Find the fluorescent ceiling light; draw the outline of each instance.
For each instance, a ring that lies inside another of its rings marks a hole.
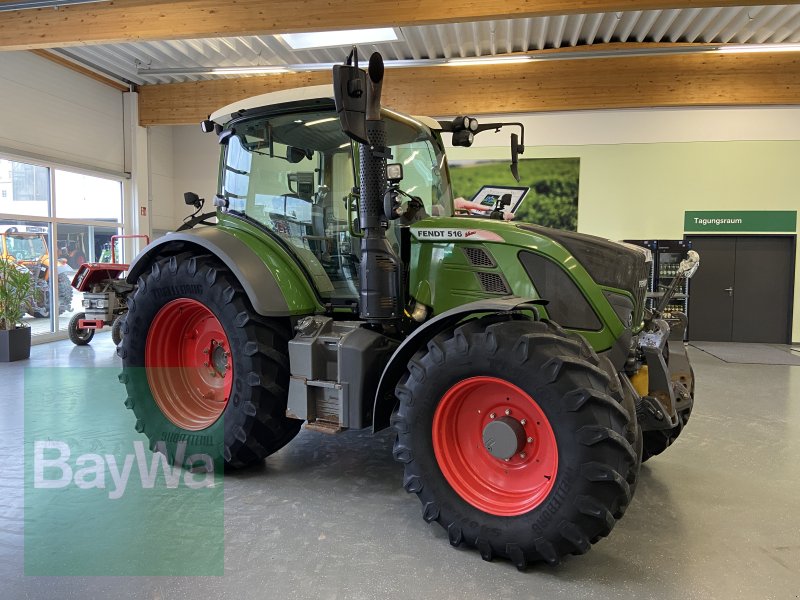
[[[472,66],[498,64],[509,64],[529,62],[534,58],[526,55],[527,56],[491,56],[474,58],[458,59],[451,59],[445,64],[452,66]]]
[[[771,52],[793,52],[800,51],[800,44],[745,44],[727,45],[719,47],[715,52],[722,53],[748,53]]]
[[[401,38],[398,30],[394,28],[377,28],[373,29],[345,30],[334,31],[284,34],[279,36],[289,47],[295,50],[344,46],[363,44],[399,41]]]
[[[254,66],[252,67],[217,67],[210,69],[210,73],[217,74],[228,74],[232,75],[239,74],[262,74],[285,73],[290,71],[284,67],[264,67]]]

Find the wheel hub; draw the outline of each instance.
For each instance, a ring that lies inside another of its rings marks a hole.
[[[205,429],[213,424],[222,416],[231,395],[234,371],[231,364],[230,344],[222,324],[212,311],[198,300],[179,298],[166,303],[158,312],[150,325],[145,350],[145,364],[147,377],[154,400],[166,418],[179,428],[194,431]]]
[[[523,426],[518,420],[508,416],[505,416],[490,422],[484,427],[482,435],[483,443],[486,450],[494,457],[503,460],[509,459],[515,454],[522,451],[526,443],[526,434]]]
[[[477,376],[461,380],[444,393],[436,409],[432,425],[432,443],[437,462],[446,480],[461,498],[473,506],[487,513],[499,516],[514,516],[527,513],[545,500],[554,486],[558,469],[558,449],[554,432],[547,415],[542,408],[526,391],[499,377]]]
[[[211,364],[213,368],[212,376],[224,377],[229,367],[228,360],[230,354],[225,347],[223,342],[221,343],[214,339],[210,351],[212,360]]]

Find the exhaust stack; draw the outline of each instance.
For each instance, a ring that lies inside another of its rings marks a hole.
[[[386,160],[391,157],[387,144],[386,125],[381,116],[381,95],[384,72],[383,59],[378,52],[371,54],[367,75],[358,68],[356,50],[352,50],[346,65],[334,66],[334,83],[336,107],[343,129],[348,136],[359,142],[360,184],[359,221],[364,235],[361,240],[361,260],[359,273],[360,291],[360,317],[366,321],[380,323],[399,319],[402,315],[404,293],[401,286],[402,262],[386,238],[388,220],[383,208],[387,184],[386,173]]]

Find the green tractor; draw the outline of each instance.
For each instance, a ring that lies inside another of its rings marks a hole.
[[[396,429],[393,457],[404,466],[403,487],[421,500],[424,520],[441,524],[453,545],[475,546],[485,560],[505,556],[520,568],[539,560],[556,565],[564,555],[581,553],[610,532],[631,501],[641,462],[664,450],[680,432],[693,406],[694,380],[682,340],[685,317],[673,314],[673,330],[659,312],[644,309],[651,260],[648,250],[585,235],[473,215],[455,216],[442,133],[452,134],[454,143],[469,145],[476,132],[502,125],[481,126],[468,117],[446,122],[401,114],[380,106],[384,63],[376,52],[364,72],[353,51],[344,65],[334,67],[334,84],[266,94],[221,109],[202,125],[218,136],[222,152],[215,224],[169,234],[146,247],[130,267],[129,281],[136,284],[118,351],[137,430],[150,438],[150,448],[187,467],[202,454],[231,469],[260,462],[295,438],[301,427],[332,434],[351,428]],[[680,276],[690,277],[698,263],[696,255],[683,263]],[[524,145],[512,134],[512,172]],[[502,215],[505,199],[499,198],[492,216]],[[190,193],[186,202],[198,207],[197,196]]]

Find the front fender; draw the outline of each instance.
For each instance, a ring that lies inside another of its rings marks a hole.
[[[288,253],[277,244],[256,237],[245,232],[214,226],[182,232],[171,233],[149,244],[131,264],[127,278],[130,283],[135,283],[139,277],[155,260],[188,251],[197,254],[212,254],[231,271],[242,286],[255,311],[260,315],[272,317],[310,314],[324,310],[306,278],[300,274]]]
[[[389,426],[391,414],[395,404],[394,389],[409,362],[415,353],[437,335],[469,317],[480,314],[508,312],[518,310],[531,310],[536,313],[535,305],[544,305],[546,301],[531,298],[505,297],[481,300],[461,305],[440,314],[426,322],[405,339],[393,354],[384,369],[379,381],[374,401],[373,418],[373,431],[376,432]]]

